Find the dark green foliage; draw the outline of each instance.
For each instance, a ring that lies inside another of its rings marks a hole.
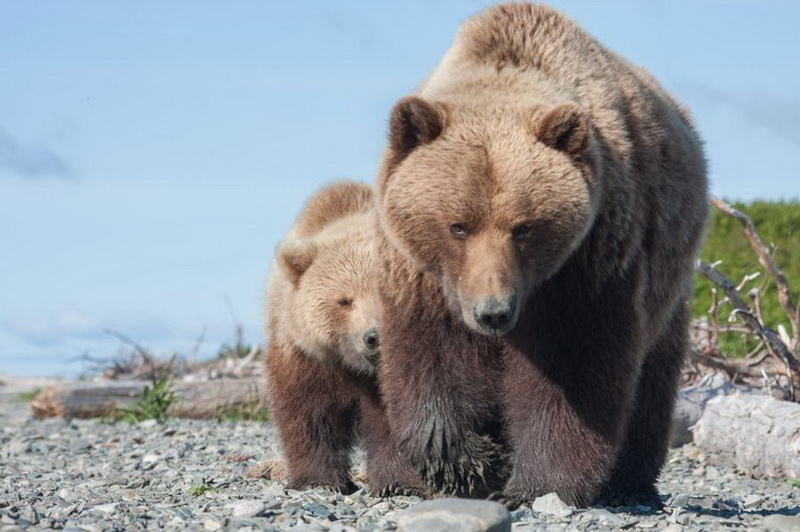
[[[762,272],[761,277],[747,285],[742,294],[748,302],[747,293],[751,288],[760,288],[765,324],[775,330],[780,323],[791,330],[787,319],[778,302],[775,284],[758,261],[758,257],[745,236],[740,222],[723,214],[712,207],[712,215],[705,245],[699,258],[711,263],[722,261],[717,268],[736,283],[740,282],[745,275],[755,272]],[[772,252],[775,262],[783,271],[793,289],[793,296],[796,304],[800,285],[800,202],[771,202],[757,201],[750,204],[732,203],[734,207],[746,213],[751,219],[764,242]],[[694,317],[706,316],[712,303],[711,292],[712,284],[700,274],[696,274],[692,308]],[[720,346],[723,354],[740,356],[757,343],[751,339],[745,343],[741,334],[723,333],[720,339]],[[725,324],[730,313],[730,306],[726,305],[720,309],[720,323]],[[723,298],[725,294],[719,293],[719,299]]]

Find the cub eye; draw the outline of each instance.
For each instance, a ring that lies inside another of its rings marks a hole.
[[[450,226],[450,231],[455,237],[460,238],[465,238],[469,235],[469,231],[464,225],[460,224],[454,224]]]
[[[352,304],[352,299],[344,298],[340,298],[337,302],[339,306],[343,308],[347,308],[351,306]]]
[[[517,226],[512,230],[512,239],[521,239],[527,237],[531,232],[531,226],[527,224],[521,224]]]

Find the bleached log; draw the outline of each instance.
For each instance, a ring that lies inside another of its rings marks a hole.
[[[752,389],[744,386],[735,385],[727,378],[720,374],[711,374],[702,379],[699,383],[679,390],[674,410],[670,440],[670,447],[678,447],[693,441],[692,428],[700,419],[709,401],[719,396],[741,393],[754,393]]]
[[[88,382],[78,382],[62,383],[46,388],[35,397],[31,404],[34,416],[38,418],[56,417],[85,418],[99,417],[109,413],[118,408],[132,405],[141,398],[145,387],[151,385],[146,381],[109,381],[96,383]],[[237,379],[224,379],[205,381],[178,381],[171,386],[177,400],[168,408],[168,414],[175,417],[196,418],[211,418],[243,405],[263,404],[265,395],[265,385],[262,378],[258,377]]]
[[[800,404],[784,401],[761,395],[733,395],[716,398],[708,402],[704,412],[694,429],[694,440],[711,461],[730,466],[754,478],[800,478]]]

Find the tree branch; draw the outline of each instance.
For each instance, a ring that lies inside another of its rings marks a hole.
[[[718,198],[712,197],[710,202],[719,210],[725,214],[737,220],[743,225],[745,234],[751,246],[758,256],[760,262],[775,281],[777,286],[779,302],[790,321],[793,332],[791,349],[800,349],[800,305],[795,306],[788,281],[781,269],[777,266],[751,220],[747,215],[731,206]]]
[[[776,332],[760,322],[738,292],[735,284],[727,277],[706,261],[699,260],[697,269],[713,283],[724,290],[734,310],[733,311],[750,330],[765,341],[770,352],[785,364],[789,383],[789,392],[791,400],[795,401],[794,384],[794,378],[800,375],[800,365]]]

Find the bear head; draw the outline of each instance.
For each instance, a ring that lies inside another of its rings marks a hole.
[[[373,238],[354,238],[332,242],[322,242],[312,237],[291,239],[283,242],[277,252],[278,264],[288,278],[291,285],[286,306],[288,329],[293,342],[306,354],[324,361],[339,363],[357,374],[375,375],[379,351],[378,323],[379,319],[378,292],[374,270]]]
[[[398,102],[391,113],[388,150],[385,154],[378,187],[380,227],[392,244],[421,271],[436,277],[452,310],[470,329],[485,335],[503,335],[514,328],[525,301],[538,285],[554,274],[582,241],[594,221],[599,195],[599,151],[588,115],[571,102],[527,107],[435,102],[411,96]]]

